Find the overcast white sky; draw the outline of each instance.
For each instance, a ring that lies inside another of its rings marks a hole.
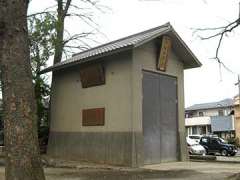
[[[218,65],[215,61],[209,58],[214,57],[217,40],[206,41],[202,41],[192,34],[193,32],[191,28],[214,27],[224,25],[231,21],[235,20],[238,16],[239,8],[238,4],[240,0],[153,0],[102,0],[102,3],[112,9],[104,14],[97,12],[94,20],[99,24],[100,29],[107,37],[99,34],[96,38],[99,42],[104,43],[108,41],[113,40],[154,27],[161,25],[167,22],[171,23],[175,29],[203,64],[201,68],[194,69],[185,71],[185,107],[197,103],[216,101],[226,98],[230,98],[238,93],[237,87],[233,85],[237,80],[237,75],[228,72],[222,68],[222,79],[221,81]],[[236,73],[240,73],[240,27],[234,31],[234,32],[224,39],[220,53],[220,57],[225,64]],[[43,0],[41,1],[33,0],[29,10],[34,12],[39,11],[53,4],[54,0]],[[87,27],[73,19],[67,21],[67,29],[73,33],[80,32]]]

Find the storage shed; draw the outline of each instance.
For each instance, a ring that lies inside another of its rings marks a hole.
[[[50,135],[48,147],[48,154],[53,156],[70,159],[85,160],[91,162],[130,166],[135,167],[141,166],[145,164],[151,164],[164,162],[186,160],[187,154],[185,139],[184,114],[184,69],[199,67],[201,64],[175,31],[169,23],[161,26],[123,38],[85,51],[74,55],[71,59],[62,62],[43,70],[43,73],[53,71],[53,77],[51,103],[51,116]]]

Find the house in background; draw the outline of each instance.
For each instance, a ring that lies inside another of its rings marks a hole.
[[[236,137],[239,138],[240,141],[240,101],[239,96],[235,96],[234,99],[234,111],[235,121],[235,125]]]
[[[183,83],[184,75],[184,69],[199,67],[201,64],[175,31],[169,23],[165,25],[142,32],[93,48],[75,55],[70,59],[59,63],[42,71],[45,72],[53,71],[53,78],[51,102],[51,116],[50,135],[47,154],[67,159],[82,160],[86,160],[89,162],[94,162],[132,166],[141,166],[145,164],[151,164],[172,161],[186,160],[188,156],[186,145],[184,119],[184,87]]]
[[[235,136],[234,115],[234,103],[233,99],[224,99],[224,100],[217,102],[206,103],[200,104],[196,104],[185,109],[185,124],[186,130],[188,135],[198,134],[202,135],[207,134],[216,134],[221,137],[224,138],[233,137]]]

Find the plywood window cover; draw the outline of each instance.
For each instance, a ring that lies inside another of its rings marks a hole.
[[[166,71],[169,55],[171,48],[171,41],[170,37],[166,36],[163,36],[161,42],[161,44],[158,58],[157,65],[157,69],[161,71]]]
[[[93,109],[83,109],[82,112],[82,126],[104,126],[105,122],[105,108],[95,108]]]
[[[84,88],[86,88],[101,85],[105,84],[105,74],[104,69],[102,64],[98,63],[99,64],[93,64],[84,66],[80,68],[80,77],[83,89]]]

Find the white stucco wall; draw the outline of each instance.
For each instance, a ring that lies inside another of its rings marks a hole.
[[[106,83],[107,84],[88,88],[82,88],[81,84],[79,71],[78,67],[57,72],[54,76],[52,101],[51,104],[51,131],[64,132],[109,132],[115,131],[118,132],[131,131],[131,57],[131,53],[126,52],[106,58],[103,63],[106,71]],[[82,126],[82,109],[95,108],[100,108],[105,106],[105,126],[94,126],[90,127]]]
[[[186,118],[185,121],[185,126],[190,126],[205,125],[210,125],[211,123],[211,118],[207,116],[203,116],[205,117],[200,117]]]

